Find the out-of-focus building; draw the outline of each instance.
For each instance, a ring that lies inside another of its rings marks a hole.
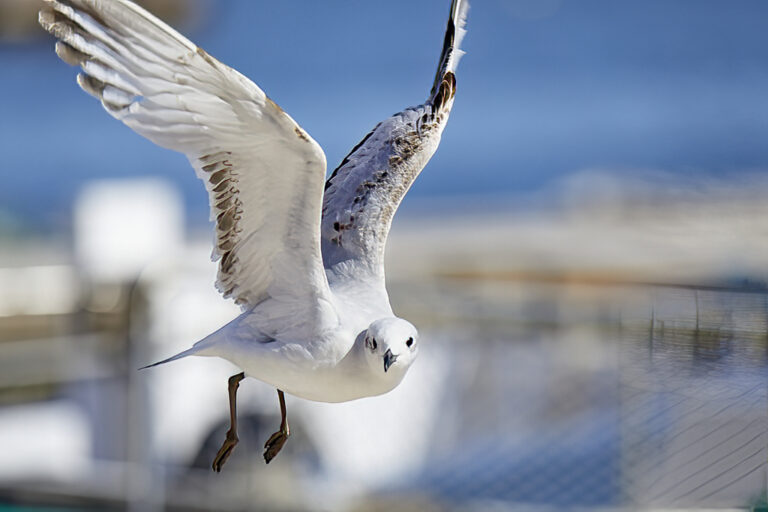
[[[666,182],[672,201],[617,180],[600,193],[589,174],[545,198],[549,209],[538,214],[458,202],[438,215],[412,213],[397,219],[388,252],[388,277],[394,309],[421,328],[422,356],[403,384],[389,395],[345,404],[320,404],[288,398],[292,437],[278,460],[265,467],[259,448],[279,420],[273,389],[247,380],[240,393],[241,443],[220,476],[208,468],[227,427],[226,378],[238,370],[221,360],[194,358],[139,372],[137,368],[180,350],[237,315],[237,307],[219,297],[212,285],[215,275],[207,237],[188,239],[174,190],[158,181],[99,183],[86,188],[77,204],[74,243],[61,245],[22,241],[2,247],[0,267],[0,502],[143,510],[284,510],[471,509],[537,507],[739,507],[759,503],[766,491],[768,317],[766,241],[760,234],[767,213],[759,180],[744,188],[704,187],[694,194]]]

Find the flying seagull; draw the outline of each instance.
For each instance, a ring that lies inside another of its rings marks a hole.
[[[159,146],[184,153],[207,188],[215,232],[214,260],[218,260],[217,289],[242,307],[241,315],[183,352],[151,366],[193,355],[222,357],[243,370],[229,379],[230,429],[211,466],[219,472],[237,444],[236,395],[240,380],[249,376],[276,387],[282,418],[279,430],[266,441],[264,456],[267,464],[278,454],[289,435],[284,392],[306,399],[327,402],[342,402],[386,393],[398,385],[417,356],[418,332],[411,323],[394,315],[386,290],[383,257],[392,218],[404,195],[437,148],[453,104],[456,87],[455,75],[469,6],[467,0],[453,0],[436,76],[426,103],[406,109],[379,123],[346,157],[326,181],[326,158],[320,146],[252,81],[217,60],[153,15],[128,0],[48,0],[39,15],[40,24],[57,38],[56,53],[63,60],[82,69],[76,80],[85,91],[99,99],[107,112]]]

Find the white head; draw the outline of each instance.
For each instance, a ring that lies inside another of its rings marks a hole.
[[[401,379],[415,359],[418,352],[418,333],[415,327],[408,321],[394,317],[375,320],[364,333],[364,356],[373,371],[382,374],[386,374]]]

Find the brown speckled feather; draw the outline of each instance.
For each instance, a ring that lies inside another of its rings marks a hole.
[[[353,279],[361,273],[369,274],[383,281],[383,257],[386,240],[395,211],[409,188],[436,150],[453,105],[456,89],[455,70],[462,52],[460,48],[469,5],[467,1],[453,0],[436,77],[428,99],[424,104],[407,109],[378,124],[343,160],[326,182],[321,230],[323,259],[331,280]]]

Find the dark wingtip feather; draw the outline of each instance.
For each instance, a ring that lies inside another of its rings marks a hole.
[[[444,41],[434,82],[430,94],[430,98],[429,102],[434,105],[437,105],[436,99],[440,94],[440,90],[447,77],[448,73],[454,74],[460,57],[463,53],[460,47],[465,31],[466,18],[469,8],[469,4],[468,0],[453,0],[445,34]],[[453,92],[455,92],[455,75],[452,79],[453,85]]]

